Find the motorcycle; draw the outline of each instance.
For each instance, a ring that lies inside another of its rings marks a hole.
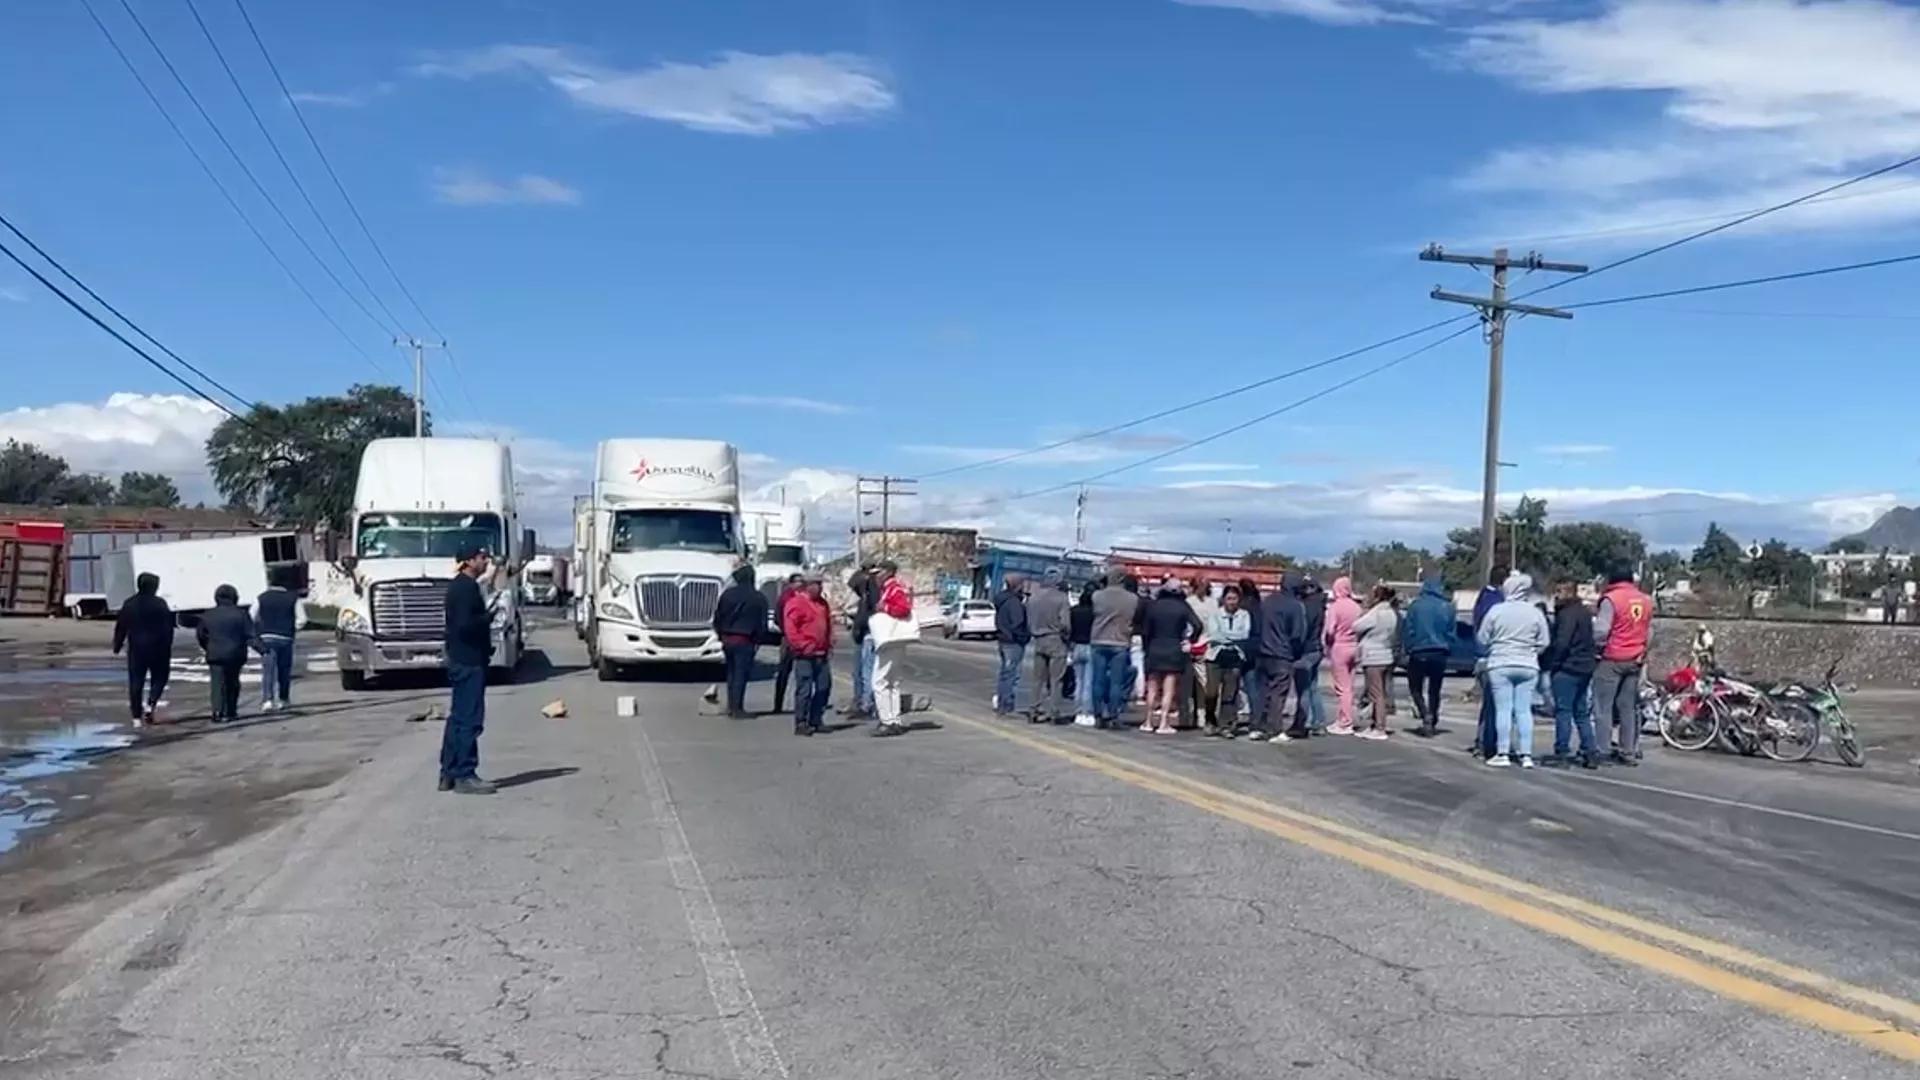
[[[1836,682],[1838,663],[1837,659],[1828,668],[1817,686],[1798,680],[1785,680],[1768,688],[1767,694],[1776,701],[1781,711],[1811,719],[1811,733],[1801,742],[1797,741],[1789,745],[1798,755],[1777,759],[1799,761],[1813,755],[1823,731],[1827,733],[1842,761],[1850,767],[1862,767],[1866,758],[1854,729],[1841,704],[1840,690]]]

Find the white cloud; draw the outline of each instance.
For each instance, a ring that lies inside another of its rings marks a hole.
[[[433,189],[437,200],[447,204],[465,206],[520,204],[544,204],[577,205],[582,199],[578,190],[558,180],[534,174],[526,174],[503,180],[492,179],[475,170],[442,168],[435,171]]]
[[[1920,10],[1877,0],[1618,0],[1596,13],[1577,17],[1506,19],[1473,26],[1447,55],[1459,63],[1542,94],[1651,94],[1661,107],[1659,118],[1585,141],[1520,145],[1499,150],[1460,178],[1460,187],[1474,194],[1499,193],[1506,214],[1491,233],[1648,233],[1638,223],[1725,217],[1794,197],[1914,152],[1920,136]],[[1857,228],[1920,217],[1920,190],[1902,176],[1849,188],[1844,196],[1772,215],[1761,226],[1771,230]]]
[[[1612,445],[1592,443],[1547,444],[1537,448],[1537,452],[1546,457],[1561,459],[1589,459],[1612,454],[1615,449]]]
[[[1039,466],[1043,465],[1089,463],[1115,459],[1123,455],[1117,449],[1091,442],[1078,442],[1031,452],[1027,448],[948,445],[944,444],[908,444],[898,447],[901,451],[912,454],[940,458],[963,464],[971,464],[997,460],[1015,454],[1027,455],[1006,463],[1010,465]]]
[[[1158,473],[1181,474],[1240,472],[1257,471],[1260,466],[1252,464],[1217,463],[1195,462],[1161,466],[1155,467],[1152,471]]]
[[[1183,5],[1237,9],[1264,15],[1280,15],[1300,17],[1319,22],[1340,25],[1364,25],[1391,22],[1421,22],[1426,20],[1409,12],[1396,12],[1363,0],[1175,0]]]
[[[173,478],[187,501],[217,500],[206,468],[205,441],[226,414],[203,400],[182,394],[115,393],[102,402],[69,403],[16,408],[0,413],[0,441],[10,439],[33,444],[68,461],[75,471],[103,473],[116,479],[120,473],[133,470],[163,473]]]
[[[414,68],[417,74],[461,78],[520,73],[536,75],[583,107],[674,123],[697,130],[730,134],[763,135],[867,119],[893,110],[897,99],[872,61],[857,55],[792,53],[769,55],[725,51],[706,64],[668,62],[641,69],[623,69],[590,61],[565,48],[527,45],[497,45],[487,48],[436,57]]]
[[[856,407],[844,403],[794,396],[750,395],[727,395],[718,399],[721,403],[743,407],[776,409],[817,413],[829,415],[844,415],[859,411]]]
[[[8,302],[24,304],[28,302],[28,295],[22,290],[11,287],[0,286],[0,299]]]
[[[289,96],[296,104],[343,108],[357,108],[366,106],[376,99],[392,92],[394,84],[390,82],[381,82],[370,86],[343,91],[292,91]]]

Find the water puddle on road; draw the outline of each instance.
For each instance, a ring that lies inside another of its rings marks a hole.
[[[14,848],[25,831],[47,824],[57,816],[59,809],[53,798],[29,791],[28,782],[91,768],[91,758],[127,747],[135,741],[134,733],[119,725],[104,723],[84,723],[28,737],[18,745],[9,745],[0,750],[0,854]]]

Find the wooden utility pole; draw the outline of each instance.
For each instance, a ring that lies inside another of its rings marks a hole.
[[[916,497],[918,492],[910,488],[918,482],[914,479],[886,475],[878,477],[858,477],[856,484],[855,503],[856,537],[858,537],[864,496],[877,495],[881,501],[881,553],[883,557],[890,553],[890,513],[891,501],[895,498]]]
[[[1420,260],[1492,268],[1492,296],[1481,297],[1449,292],[1436,287],[1429,295],[1435,300],[1472,305],[1480,311],[1489,347],[1488,398],[1486,417],[1482,512],[1481,517],[1481,574],[1483,583],[1490,583],[1495,559],[1495,537],[1503,381],[1505,331],[1508,315],[1513,312],[1570,320],[1570,311],[1511,302],[1507,298],[1508,270],[1515,266],[1529,272],[1536,270],[1583,274],[1589,269],[1584,265],[1544,261],[1537,253],[1530,253],[1517,260],[1510,259],[1507,248],[1499,248],[1490,256],[1450,254],[1435,243],[1420,253]]]

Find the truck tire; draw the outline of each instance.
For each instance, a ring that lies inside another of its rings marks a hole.
[[[610,660],[603,657],[597,660],[595,666],[597,681],[602,682],[610,682],[617,681],[620,673],[618,667]]]
[[[489,685],[511,685],[516,681],[517,666],[511,667],[500,666],[487,668],[486,683]]]
[[[347,669],[341,669],[339,673],[341,686],[343,690],[351,692],[360,692],[368,689],[369,681],[365,672]]]

